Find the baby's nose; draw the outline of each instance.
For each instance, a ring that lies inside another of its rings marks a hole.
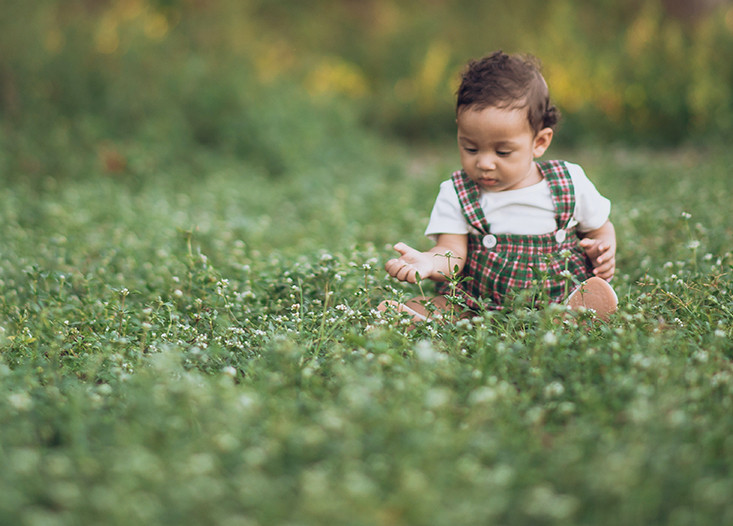
[[[483,155],[479,157],[477,163],[477,167],[482,170],[491,170],[495,169],[495,160],[493,156],[489,155]]]

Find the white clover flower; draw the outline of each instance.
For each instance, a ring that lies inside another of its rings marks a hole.
[[[393,363],[393,359],[390,355],[386,354],[380,354],[378,358],[378,363],[383,366],[388,366],[392,364]]]
[[[543,342],[549,345],[555,345],[557,342],[557,336],[552,332],[547,332],[543,337]]]
[[[579,506],[579,501],[575,496],[559,494],[552,487],[541,485],[533,488],[525,505],[527,512],[532,516],[553,519],[558,522],[566,522],[575,513]]]
[[[686,212],[682,212],[681,217],[686,220],[689,220],[692,216],[690,213]]]
[[[731,383],[731,376],[729,372],[721,371],[714,374],[711,378],[710,382],[712,387],[716,387],[724,385]]]
[[[560,251],[559,255],[562,259],[566,259],[570,258],[572,254],[570,250],[566,249],[562,249],[564,250]]]
[[[424,340],[418,342],[415,348],[415,353],[418,359],[419,360],[426,363],[435,363],[442,360],[444,357],[438,352],[432,346],[431,342]]]
[[[684,424],[687,420],[687,416],[684,411],[678,409],[672,411],[668,414],[667,419],[670,424],[675,427],[679,427],[679,426]]]
[[[560,403],[558,407],[558,411],[562,414],[568,415],[573,413],[575,410],[575,405],[573,402],[565,401],[561,403]]]
[[[438,408],[444,406],[449,402],[450,398],[450,392],[445,388],[438,387],[430,389],[426,394],[425,400],[426,406],[432,409]]]
[[[652,364],[652,360],[648,357],[638,353],[632,355],[630,360],[632,364],[642,369],[648,369]]]
[[[535,425],[540,423],[544,417],[544,410],[540,407],[532,407],[527,411],[526,415],[527,419],[531,424]]]
[[[561,396],[565,391],[564,387],[561,383],[557,381],[553,381],[544,388],[544,394],[546,398],[555,398]]]
[[[230,377],[231,378],[235,378],[237,375],[237,370],[232,366],[227,366],[223,367],[221,372],[226,376]]]
[[[456,327],[466,329],[470,329],[472,325],[472,324],[471,320],[463,318],[464,319],[460,319],[456,324]]]
[[[692,359],[700,363],[706,363],[708,360],[708,356],[709,358],[708,352],[703,350],[698,350],[693,354]]]
[[[26,411],[32,408],[33,404],[33,401],[29,394],[25,392],[18,393],[13,393],[8,396],[8,401],[12,407],[19,411]]]
[[[492,388],[487,386],[483,386],[476,389],[470,394],[469,399],[469,403],[474,404],[479,404],[490,403],[494,401],[498,398],[498,394],[496,390]]]

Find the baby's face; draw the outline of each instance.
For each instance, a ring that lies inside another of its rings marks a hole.
[[[526,109],[512,109],[489,107],[480,110],[469,108],[459,110],[457,120],[458,142],[462,167],[471,180],[475,181],[483,190],[495,192],[518,189],[541,182],[541,176],[539,170],[534,162],[534,158],[541,156],[550,144],[553,130],[545,129],[535,134],[528,121]]]

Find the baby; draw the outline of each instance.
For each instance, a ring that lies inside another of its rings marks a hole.
[[[393,246],[400,256],[385,263],[386,271],[398,280],[413,283],[428,278],[437,282],[438,297],[419,297],[402,304],[392,301],[381,302],[380,310],[392,307],[410,314],[417,320],[424,320],[434,312],[442,313],[452,308],[456,298],[470,310],[503,308],[508,298],[522,290],[540,286],[537,303],[566,301],[572,308],[588,307],[605,320],[617,307],[616,295],[608,283],[615,271],[616,240],[614,227],[609,220],[610,202],[597,191],[580,166],[562,161],[536,161],[550,146],[560,113],[550,104],[548,87],[533,58],[496,53],[468,64],[457,92],[456,114],[457,136],[462,169],[442,183],[425,234],[437,242],[432,249],[422,253],[400,242]]]

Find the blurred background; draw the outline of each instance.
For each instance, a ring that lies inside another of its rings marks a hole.
[[[497,49],[534,54],[540,59],[554,99],[564,117],[556,140],[573,147],[589,142],[671,147],[684,143],[726,142],[733,138],[733,3],[726,0],[461,0],[63,0],[2,0],[0,11],[0,167],[3,179],[83,176],[101,166],[106,173],[153,173],[181,163],[195,163],[196,156],[222,156],[247,161],[276,176],[304,162],[324,163],[357,149],[354,134],[375,134],[399,142],[436,144],[453,136],[453,96],[463,64]]]

